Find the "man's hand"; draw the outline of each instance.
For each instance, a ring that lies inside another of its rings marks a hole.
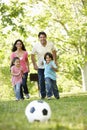
[[[34,65],[34,69],[37,70],[38,70],[38,66],[36,65]]]

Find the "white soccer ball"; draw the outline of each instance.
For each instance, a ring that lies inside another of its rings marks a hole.
[[[51,110],[49,105],[47,105],[49,104],[44,101],[40,100],[35,100],[31,102],[30,102],[27,106],[25,110],[25,114],[27,117],[28,121],[32,123],[32,122],[36,121],[40,122],[44,122],[50,119],[51,115]]]

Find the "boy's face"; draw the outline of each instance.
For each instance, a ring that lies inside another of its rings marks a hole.
[[[52,60],[51,59],[48,54],[46,57],[46,63],[48,63]]]
[[[18,59],[16,59],[14,63],[15,66],[20,66],[20,60]]]

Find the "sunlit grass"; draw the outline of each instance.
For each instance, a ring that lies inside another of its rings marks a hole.
[[[67,96],[66,94],[65,98],[62,94],[60,100],[53,99],[48,101],[46,98],[45,101],[49,103],[50,106],[52,111],[52,115],[50,121],[45,123],[36,122],[34,123],[29,123],[25,115],[25,109],[28,103],[32,101],[32,100],[39,99],[38,97],[32,97],[28,100],[21,101],[17,102],[13,100],[9,100],[5,101],[4,100],[0,101],[0,130],[34,130],[34,129],[37,130],[87,130],[87,95],[81,94],[82,95],[78,94],[79,95],[72,95]]]
[[[0,130],[39,130],[87,130],[87,93],[64,93],[60,94],[60,100],[53,99],[49,101],[46,98],[45,101],[49,103],[50,106],[52,111],[52,115],[50,121],[45,123],[36,122],[34,123],[29,123],[25,115],[25,109],[28,103],[32,101],[33,100],[40,99],[38,95],[38,91],[37,88],[37,84],[35,84],[35,86],[33,88],[32,87],[33,83],[28,82],[30,90],[31,98],[28,100],[20,101],[18,102],[14,101],[15,97],[13,92],[13,88],[11,82],[11,77],[9,69],[9,67],[5,67],[1,69],[0,74],[0,113]],[[33,95],[34,93],[37,94],[37,95]],[[31,91],[31,88],[33,89]]]

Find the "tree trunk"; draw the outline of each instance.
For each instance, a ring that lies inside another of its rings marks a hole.
[[[81,69],[82,76],[82,80],[83,90],[84,92],[87,91],[87,61]]]

